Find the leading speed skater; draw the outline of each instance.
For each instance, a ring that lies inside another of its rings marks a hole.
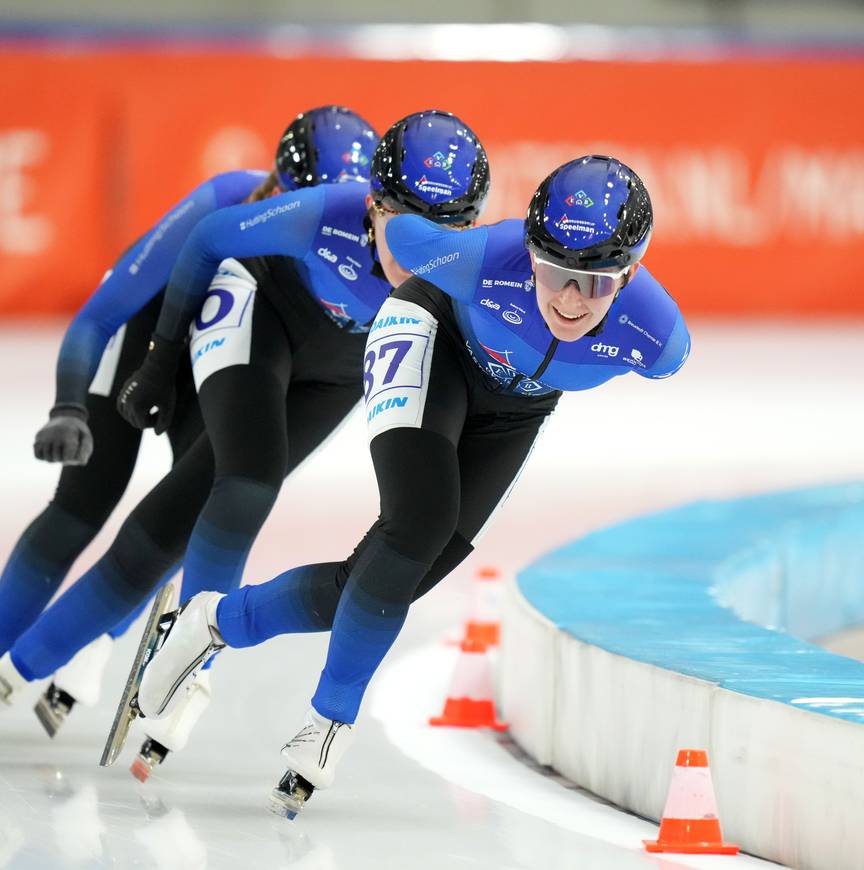
[[[654,227],[650,196],[635,171],[614,158],[592,154],[557,167],[537,188],[525,218],[457,232],[442,228],[382,197],[376,204],[385,223],[378,244],[402,268],[401,283],[380,308],[369,330],[361,373],[370,450],[380,493],[381,514],[347,560],[296,567],[265,583],[223,593],[201,592],[167,620],[160,648],[144,670],[136,702],[144,717],[165,716],[195,681],[205,661],[221,648],[253,646],[280,634],[331,630],[326,661],[303,726],[281,751],[288,770],[272,794],[275,809],[291,817],[314,791],[332,785],[339,761],[352,741],[365,688],[402,628],[412,601],[452,571],[468,554],[510,492],[561,394],[595,388],[620,375],[635,374],[647,380],[665,379],[679,370],[689,355],[690,337],[675,301],[642,263]],[[582,451],[592,447],[573,433]]]

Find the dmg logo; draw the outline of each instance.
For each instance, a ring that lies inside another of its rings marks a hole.
[[[601,356],[606,357],[617,357],[620,348],[616,346],[605,345],[605,344],[599,342],[591,345],[591,350]]]

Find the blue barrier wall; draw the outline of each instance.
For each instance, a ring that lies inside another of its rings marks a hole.
[[[557,626],[582,641],[620,655],[715,683],[727,689],[857,722],[864,722],[864,663],[829,653],[805,641],[864,621],[864,484],[849,484],[721,502],[702,502],[626,522],[591,534],[548,554],[519,573],[518,586],[529,603]]]

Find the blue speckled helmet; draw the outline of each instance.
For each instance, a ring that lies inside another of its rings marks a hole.
[[[457,224],[473,222],[478,218],[485,203],[490,181],[488,160],[484,149],[471,129],[454,115],[439,110],[429,110],[412,114],[392,125],[382,138],[373,156],[370,181],[375,201],[388,203],[400,211],[417,214],[441,224]]]
[[[647,248],[653,228],[653,210],[647,190],[638,175],[626,165],[611,157],[593,155],[579,158],[560,166],[542,182],[533,196],[526,219],[525,245],[546,256],[561,267],[576,270],[594,270],[624,268],[639,261]]]
[[[378,138],[376,131],[368,122],[347,108],[328,104],[299,114],[286,130],[276,150],[276,170],[281,188],[286,191],[319,184],[351,180],[366,181],[369,177],[370,163]]]

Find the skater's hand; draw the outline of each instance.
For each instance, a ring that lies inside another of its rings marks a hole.
[[[157,436],[166,430],[173,416],[176,399],[175,381],[177,368],[185,343],[166,340],[153,335],[148,353],[139,369],[125,382],[118,396],[117,408],[122,417],[134,427],[142,429],[152,426]]]
[[[93,451],[93,437],[87,424],[88,412],[84,406],[72,403],[54,405],[49,414],[49,421],[36,434],[34,442],[34,454],[36,458],[48,462],[60,462],[66,465],[86,465]]]

